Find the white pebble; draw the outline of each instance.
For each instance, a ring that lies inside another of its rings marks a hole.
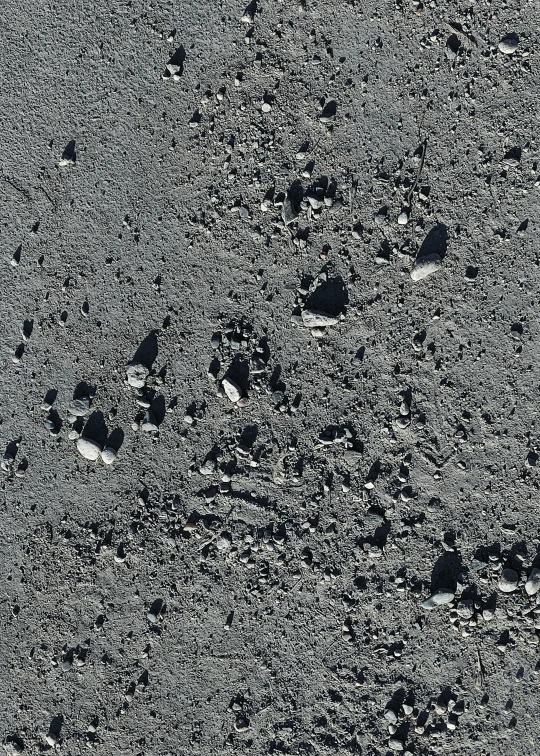
[[[433,253],[422,257],[416,260],[410,274],[413,281],[418,281],[425,278],[440,268],[442,263],[439,254]]]
[[[540,591],[540,570],[537,568],[533,568],[529,577],[525,584],[526,593],[530,596],[534,595]]]
[[[302,310],[302,321],[304,326],[308,328],[323,328],[335,325],[339,322],[339,317],[336,317],[322,311],[313,309],[314,310]]]
[[[115,449],[111,447],[105,447],[101,453],[101,457],[104,464],[109,465],[113,463],[116,459],[117,453]]]
[[[92,440],[84,437],[80,437],[77,441],[77,448],[82,457],[90,461],[94,461],[97,460],[100,454],[101,448],[99,444]]]
[[[234,381],[228,377],[224,377],[222,381],[222,386],[225,393],[231,402],[236,403],[241,399],[242,395],[242,391],[238,384]]]
[[[511,37],[507,37],[500,41],[498,45],[499,50],[503,53],[507,55],[514,53],[517,48],[518,44],[517,39]]]
[[[127,369],[127,380],[129,385],[135,388],[144,388],[148,374],[148,369],[143,365],[139,363],[132,363]]]
[[[508,568],[503,570],[500,580],[498,585],[500,590],[505,593],[510,593],[516,590],[519,582],[519,577],[516,571]]]

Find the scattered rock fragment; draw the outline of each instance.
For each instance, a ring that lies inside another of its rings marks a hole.
[[[335,325],[339,322],[340,318],[329,314],[319,310],[314,310],[306,309],[302,311],[302,321],[304,326],[308,328],[324,328]]]
[[[530,574],[528,579],[525,584],[525,590],[528,596],[532,596],[537,594],[540,590],[540,569],[534,567]]]
[[[422,602],[421,607],[429,611],[441,606],[449,604],[454,600],[454,592],[447,590],[439,589],[433,593],[430,597]]]
[[[76,443],[77,449],[81,455],[81,456],[90,461],[96,461],[100,455],[101,449],[100,445],[94,441],[85,437],[80,437]]]
[[[518,573],[514,570],[506,567],[503,571],[498,584],[500,590],[505,593],[510,593],[516,590],[518,586],[519,580]]]
[[[115,460],[117,455],[117,451],[113,447],[107,446],[101,452],[101,457],[103,462],[107,465],[111,465]]]
[[[435,272],[441,267],[442,262],[440,256],[436,253],[432,253],[416,259],[416,260],[410,274],[413,281],[418,281],[423,279]]]
[[[152,411],[148,409],[145,414],[141,425],[141,429],[145,432],[158,432],[158,426],[154,415]]]
[[[133,363],[127,367],[127,383],[134,388],[144,388],[149,371],[146,366],[140,363]]]
[[[242,395],[242,391],[239,385],[235,381],[230,378],[226,376],[222,381],[222,387],[226,395],[232,403],[236,403],[241,399]]]
[[[81,417],[85,416],[88,412],[90,407],[90,400],[88,396],[84,396],[79,398],[71,400],[68,405],[68,412],[72,415],[76,417]]]
[[[513,54],[516,50],[518,46],[518,40],[514,37],[505,37],[500,41],[498,45],[498,49],[504,54],[509,55]]]

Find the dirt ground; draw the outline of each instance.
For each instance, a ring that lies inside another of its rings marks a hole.
[[[241,0],[21,2],[6,4],[2,11],[0,117],[1,322],[0,421],[2,509],[0,620],[0,741],[8,753],[114,754],[120,756],[389,754],[537,754],[540,616],[539,464],[540,341],[538,80],[538,3],[361,2],[357,0],[260,0],[246,9]]]

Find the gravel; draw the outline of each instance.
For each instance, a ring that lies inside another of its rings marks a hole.
[[[539,177],[537,4],[393,2],[296,0],[292,2],[107,3],[7,3],[2,5],[1,169],[2,251],[0,411],[2,507],[0,631],[0,746],[24,744],[23,754],[287,754],[291,756],[531,753],[540,666],[540,558],[536,504],[540,459],[536,405],[540,384],[537,305],[540,295],[537,234]]]

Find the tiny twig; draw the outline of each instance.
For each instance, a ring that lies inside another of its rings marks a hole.
[[[412,206],[412,202],[413,194],[419,182],[423,168],[427,149],[428,138],[426,137],[424,140],[422,147],[422,155],[420,164],[419,169],[414,182],[407,195],[407,203],[410,208]]]
[[[36,187],[43,192],[47,198],[51,203],[55,211],[57,211],[58,207],[57,203],[51,197],[45,189],[42,186]]]
[[[31,201],[31,196],[29,191],[16,185],[14,181],[3,175],[3,180],[7,183],[13,188],[24,196],[27,201]]]

